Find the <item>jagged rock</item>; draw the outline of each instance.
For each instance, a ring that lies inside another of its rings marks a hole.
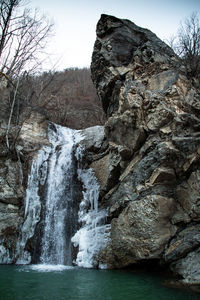
[[[102,189],[104,190],[106,188],[108,180],[109,174],[109,155],[107,155],[102,158],[95,161],[91,164],[91,168],[95,171],[95,174]]]
[[[48,123],[44,116],[38,113],[33,111],[30,116],[22,125],[21,130],[20,130],[19,126],[11,126],[9,132],[9,141],[11,146],[15,140],[15,147],[12,149],[8,149],[6,145],[5,133],[7,129],[7,125],[1,124],[1,130],[0,134],[2,139],[1,145],[4,152],[0,161],[0,263],[15,263],[14,258],[21,227],[23,223],[24,198],[28,177],[28,173],[33,157],[42,146],[49,143],[47,139],[47,131]]]
[[[31,112],[30,117],[24,121],[19,134],[18,143],[18,147],[24,151],[27,152],[33,152],[39,150],[43,145],[48,144],[49,144],[47,136],[48,130],[48,123],[45,116],[35,111]]]
[[[133,70],[153,63],[156,64],[171,64],[172,60],[176,58],[174,52],[154,34],[150,31],[139,27],[128,20],[123,20],[107,15],[102,15],[97,25],[97,39],[95,43],[92,60],[91,71],[92,69],[92,77],[103,104],[104,110],[111,113],[113,110],[111,106],[110,99],[115,100],[113,96],[115,93],[119,94],[119,88],[121,87],[124,76],[128,73],[132,78],[134,75]]]
[[[88,128],[87,128],[83,130],[80,130],[80,134],[83,135],[84,139],[83,139],[82,143],[84,146],[85,150],[88,150],[92,148],[100,149],[105,138],[104,129],[104,127],[102,126],[96,126]]]
[[[190,226],[187,228],[178,233],[177,236],[172,239],[170,243],[166,248],[166,250],[164,254],[164,259],[166,262],[170,262],[170,263],[184,257],[190,252],[196,249],[196,248],[200,246],[200,225],[198,224],[196,225]]]
[[[198,243],[196,239],[200,228],[192,222],[199,222],[199,203],[200,135],[200,92],[197,86],[193,86],[191,81],[187,79],[177,57],[169,47],[148,30],[139,27],[127,20],[122,20],[112,16],[102,15],[97,25],[97,37],[94,47],[91,66],[92,76],[98,94],[108,118],[105,127],[105,133],[109,146],[109,152],[104,162],[101,166],[101,181],[105,189],[104,202],[109,208],[109,216],[111,220],[111,242],[100,254],[102,264],[105,260],[109,267],[120,267],[138,262],[155,258],[167,264],[179,262],[180,267],[172,268],[187,280],[195,280],[196,268],[192,276],[193,263],[200,254],[196,249]],[[108,171],[113,162],[109,159],[113,152],[114,145],[117,171],[112,179],[112,186],[106,185],[108,178]],[[184,268],[189,260],[193,261],[191,266],[184,274]]]
[[[122,145],[128,148],[132,151],[135,151],[139,149],[139,148],[143,143],[146,138],[146,135],[143,127],[142,126],[137,128],[135,125],[135,115],[130,112],[131,111],[126,110],[122,115],[110,117],[108,121],[106,122],[105,129],[106,135],[109,140],[110,141],[119,145]]]
[[[105,142],[106,145],[103,145],[105,141],[105,136],[104,127],[102,126],[94,126],[81,130],[80,129],[80,133],[83,138],[80,144],[84,146],[85,152],[91,152],[98,153],[99,150],[101,149],[101,150],[105,147],[106,149],[107,145]]]
[[[168,198],[157,195],[146,196],[141,201],[131,201],[127,207],[122,212],[117,219],[115,217],[112,221],[111,234],[111,248],[115,258],[115,267],[122,267],[141,261],[151,259],[159,259],[163,251],[167,241],[176,233],[176,226],[171,225],[168,221],[171,216],[173,215],[175,207],[175,202],[173,198]],[[109,261],[107,265],[111,265]]]
[[[20,205],[23,196],[24,190],[23,186],[22,185],[22,178],[20,178],[20,168],[19,163],[11,160],[12,159],[8,159],[4,161],[0,161],[0,168],[1,166],[0,175],[0,201],[5,203],[17,205]]]
[[[152,174],[149,180],[149,184],[151,185],[160,184],[164,184],[168,183],[169,184],[173,184],[176,180],[176,176],[174,170],[169,168],[163,167],[155,169],[155,170]]]
[[[116,179],[118,176],[120,172],[120,167],[119,162],[120,164],[120,159],[119,155],[117,151],[113,151],[108,154],[102,158],[98,160],[95,160],[91,165],[91,169],[92,167],[95,172],[96,177],[99,181],[101,188],[101,193],[107,190],[110,190],[116,183]]]
[[[200,284],[200,262],[199,258],[200,254],[200,248],[199,248],[196,250],[191,252],[185,257],[172,264],[171,269],[172,267],[172,270],[183,277],[183,282],[189,284]]]
[[[102,15],[97,25],[97,39],[95,43],[91,67],[93,80],[96,86],[98,94],[108,118],[104,128],[100,126],[87,129],[79,132],[86,138],[79,144],[85,147],[84,159],[87,166],[93,167],[101,187],[101,203],[109,209],[108,223],[111,221],[111,240],[107,246],[99,255],[101,264],[107,263],[109,268],[126,266],[154,259],[168,265],[175,272],[180,275],[188,282],[199,282],[199,261],[200,256],[199,247],[199,232],[200,212],[199,208],[200,152],[200,93],[197,83],[194,87],[192,82],[187,79],[174,52],[164,43],[148,30],[139,27],[127,20],[121,20],[112,16]],[[42,145],[48,144],[47,133],[48,124],[45,117],[36,112],[32,112],[30,116],[23,124],[17,141],[15,157],[10,157],[6,148],[5,139],[6,128],[0,128],[0,133],[5,143],[1,145],[0,198],[0,237],[1,241],[0,250],[2,257],[7,255],[15,248],[20,226],[22,222],[21,212],[22,198],[26,185],[29,162]],[[16,175],[25,170],[24,178]]]
[[[8,204],[9,205],[0,202],[0,259],[1,263],[13,263],[12,257],[15,252],[16,247],[19,235],[19,231],[20,227],[23,222],[23,218],[20,216],[19,211],[19,207],[14,205]]]
[[[101,187],[101,191],[100,192],[102,196],[105,192],[105,191],[110,189],[114,186],[119,173],[120,167],[120,159],[121,155],[124,156],[128,155],[125,148],[120,147],[118,150],[118,145],[114,144],[115,143],[110,143],[110,151],[108,155],[108,144],[105,137],[105,131],[103,126],[95,126],[79,131],[83,139],[80,141],[79,146],[84,148],[84,160],[94,171],[99,182]]]
[[[200,221],[200,170],[195,171],[197,172],[192,172],[188,180],[177,186],[177,196],[178,204],[180,205],[179,208],[173,218],[173,222],[181,222],[188,223],[192,221]]]
[[[108,144],[106,140],[105,135],[104,127],[102,126],[94,126],[79,131],[82,138],[82,139],[79,143],[79,147],[83,148],[84,150],[84,159],[87,164],[91,164],[94,161],[100,159],[104,156],[105,156],[107,152]]]

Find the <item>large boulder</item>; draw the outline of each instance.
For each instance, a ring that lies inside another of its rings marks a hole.
[[[192,81],[187,79],[185,72],[173,50],[147,29],[141,28],[127,20],[123,20],[107,15],[102,15],[97,25],[97,37],[94,47],[91,67],[93,80],[98,94],[108,118],[105,127],[105,133],[109,147],[106,156],[95,162],[96,166],[101,166],[101,175],[100,182],[104,189],[103,203],[109,208],[109,220],[111,220],[111,239],[109,244],[100,255],[101,261],[107,263],[110,268],[121,267],[154,259],[163,264],[170,265],[171,269],[188,281],[199,281],[199,273],[194,270],[196,260],[200,258],[198,249],[199,241],[196,237],[199,230],[199,204],[200,134],[200,90],[192,85]],[[195,262],[190,265],[190,270],[185,267],[190,261]]]

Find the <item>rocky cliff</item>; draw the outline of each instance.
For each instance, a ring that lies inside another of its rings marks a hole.
[[[197,80],[195,88],[192,81],[187,79],[184,70],[173,51],[154,34],[148,30],[139,27],[127,20],[122,20],[112,16],[102,15],[97,25],[97,37],[94,47],[91,67],[93,80],[104,109],[108,117],[105,127],[105,132],[109,147],[109,151],[102,157],[91,163],[101,184],[102,203],[109,208],[109,217],[111,221],[111,242],[102,252],[100,256],[101,263],[107,263],[110,268],[123,267],[142,262],[154,261],[168,266],[186,282],[195,283],[200,282],[200,158],[200,90]]]
[[[5,122],[5,115],[0,118],[1,123],[0,134],[1,141],[0,142],[1,151],[0,156],[0,164],[1,168],[0,173],[0,263],[15,263],[15,254],[20,232],[20,229],[24,221],[24,201],[28,177],[33,157],[35,156],[42,145],[48,144],[47,133],[48,123],[43,115],[36,112],[32,112],[27,120],[25,121],[20,129],[16,126],[11,127],[9,135],[9,141],[11,145],[15,143],[15,147],[10,151],[5,143],[6,139],[7,125]]]

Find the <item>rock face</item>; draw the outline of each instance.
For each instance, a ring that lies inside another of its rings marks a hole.
[[[37,151],[43,145],[48,143],[47,136],[47,129],[48,123],[42,115],[36,112],[32,112],[27,120],[23,124],[16,140],[15,148],[12,152],[8,151],[5,142],[5,134],[7,129],[4,122],[2,120],[0,130],[1,140],[0,169],[0,263],[14,263],[13,259],[19,237],[20,229],[24,219],[24,205],[23,201],[25,194],[27,182],[28,174],[33,156],[36,155]],[[18,128],[13,128],[9,136],[11,144],[15,138]]]
[[[150,31],[139,27],[127,20],[123,20],[103,14],[97,25],[97,37],[94,47],[91,67],[93,80],[104,109],[108,117],[105,127],[105,132],[109,148],[105,156],[94,162],[93,166],[100,181],[102,189],[102,203],[109,207],[111,223],[111,242],[102,252],[100,256],[103,263],[107,263],[110,268],[127,266],[132,264],[155,259],[160,263],[169,265],[172,270],[183,277],[186,282],[199,282],[200,270],[196,262],[200,260],[199,222],[200,222],[199,198],[200,186],[200,90],[194,87],[184,74],[184,67],[180,66],[177,58],[173,51]]]

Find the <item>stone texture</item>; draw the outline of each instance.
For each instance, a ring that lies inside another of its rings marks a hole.
[[[173,215],[175,207],[174,198],[168,198],[157,195],[145,196],[141,201],[131,201],[119,216],[120,217],[112,219],[111,238],[111,247],[117,261],[120,263],[115,265],[118,266],[123,267],[137,262],[143,260],[160,258],[160,256],[163,251],[167,241],[173,236],[176,231],[176,227],[172,225],[168,222],[169,218]]]
[[[28,176],[29,168],[30,168],[33,156],[37,154],[37,152],[43,145],[48,143],[47,136],[47,131],[48,123],[43,115],[33,111],[22,125],[22,127],[12,125],[9,132],[9,141],[11,146],[16,138],[16,143],[14,148],[8,151],[5,140],[5,135],[7,128],[6,122],[2,122],[0,130],[1,144],[0,144],[2,152],[0,158],[0,263],[15,263],[15,252],[20,233],[20,229],[23,223],[24,199]]]
[[[112,112],[115,104],[113,100],[113,105],[110,105],[110,98],[115,98],[115,93],[117,100],[117,95],[121,86],[121,81],[125,75],[130,74],[135,69],[142,67],[147,64],[151,63],[171,63],[171,61],[175,56],[174,52],[164,43],[160,40],[151,31],[139,27],[133,23],[127,20],[121,20],[112,16],[102,15],[97,25],[97,38],[93,53],[91,69],[94,82],[96,85],[98,93],[100,94],[104,109],[108,112]]]
[[[170,242],[164,254],[164,258],[166,262],[172,262],[177,260],[181,258],[181,257],[185,257],[188,253],[196,249],[196,248],[200,246],[200,225],[198,224],[196,225],[190,226],[184,229],[177,234]]]
[[[90,127],[83,130],[80,130],[80,134],[83,136],[83,140],[81,142],[85,149],[85,151],[88,151],[92,149],[96,149],[98,150],[102,148],[102,145],[105,139],[104,127],[102,126],[93,126],[95,127]]]
[[[107,155],[102,158],[91,163],[93,164],[90,165],[93,170],[94,168],[95,174],[99,182],[102,189],[106,189],[107,183],[108,185],[109,171],[109,155]]]
[[[107,263],[109,268],[118,268],[154,259],[168,266],[187,283],[199,283],[200,239],[200,212],[199,208],[200,176],[200,92],[198,82],[194,85],[186,77],[173,51],[150,31],[139,27],[127,20],[121,20],[112,16],[102,15],[97,25],[97,37],[94,47],[91,67],[93,80],[103,107],[108,117],[105,128],[99,126],[80,131],[84,138],[81,144],[85,147],[84,164],[93,167],[101,186],[101,204],[109,208],[108,222],[111,222],[111,241],[99,255],[100,263]],[[6,126],[1,125],[0,134],[2,141],[0,148],[1,152],[0,171],[0,252],[4,256],[12,252],[16,245],[19,229],[23,220],[22,215],[23,202],[22,197],[24,193],[27,179],[27,174],[32,158],[41,146],[48,143],[47,136],[47,122],[43,116],[36,112],[32,112],[29,118],[24,122],[20,132],[15,155],[11,156],[6,148],[5,141]],[[13,132],[17,132],[20,128],[13,128]]]
[[[84,163],[88,165],[89,163],[89,165],[94,161],[100,159],[104,156],[105,156],[107,152],[108,144],[106,140],[104,127],[102,126],[94,126],[79,131],[81,136],[82,136],[82,140],[76,145],[84,149]]]
[[[32,113],[31,111],[30,117],[24,121],[22,126],[20,132],[18,140],[18,145],[19,149],[21,144],[22,146],[24,151],[29,152],[37,151],[37,150],[41,148],[41,146],[49,143],[48,140],[47,135],[48,123],[45,116],[37,112],[33,111]]]
[[[20,178],[20,167],[18,162],[12,160],[12,159],[8,159],[4,161],[0,161],[0,201],[5,203],[17,205],[20,205],[23,196],[24,190],[23,186],[22,185],[22,178]]]
[[[0,259],[1,263],[13,263],[12,259],[14,256],[15,251],[17,242],[19,235],[19,231],[20,227],[23,222],[23,219],[19,212],[19,207],[15,205],[7,204],[9,205],[0,202]]]
[[[177,187],[177,198],[178,202],[180,205],[180,209],[183,213],[178,212],[174,217],[174,219],[178,218],[179,223],[181,221],[187,223],[193,221],[200,221],[200,170],[191,173],[189,179],[178,186]]]
[[[130,265],[155,258],[159,261],[170,266],[175,272],[189,281],[199,276],[193,264],[200,254],[197,250],[199,231],[199,186],[200,152],[199,148],[200,138],[200,92],[198,83],[194,87],[184,74],[184,70],[173,51],[164,43],[148,30],[139,27],[127,20],[123,20],[107,15],[102,15],[97,25],[97,37],[94,47],[91,67],[93,80],[104,109],[108,117],[105,127],[105,133],[109,146],[106,158],[95,162],[97,168],[101,165],[101,183],[104,188],[103,204],[109,207],[109,218],[111,222],[111,241],[100,255],[101,263],[106,262],[110,268]],[[190,270],[184,273],[184,269],[190,259],[192,262]],[[110,169],[114,170],[110,186],[109,183]],[[178,262],[181,267],[171,267]]]
[[[196,250],[191,252],[185,257],[181,259],[176,262],[171,266],[172,270],[183,277],[183,282],[189,284],[200,284],[200,262],[199,258],[200,254],[200,248],[199,248]]]

